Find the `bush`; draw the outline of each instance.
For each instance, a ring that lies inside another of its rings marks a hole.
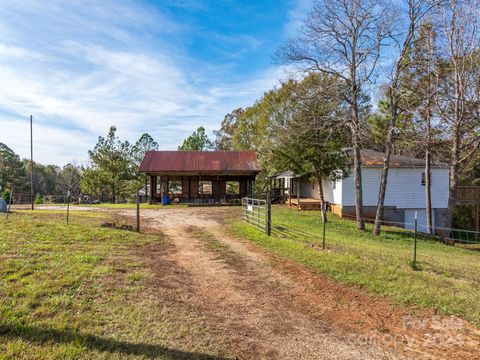
[[[1,197],[6,201],[7,205],[8,204],[10,200],[10,191],[5,190],[2,195],[1,193],[0,196]]]
[[[43,204],[43,200],[40,194],[37,193],[34,199],[34,203],[37,204]]]

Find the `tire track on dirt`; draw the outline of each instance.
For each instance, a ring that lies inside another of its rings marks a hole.
[[[290,279],[282,277],[265,262],[262,255],[250,250],[242,244],[220,235],[221,229],[218,222],[212,216],[204,217],[205,213],[196,209],[167,209],[163,210],[147,210],[142,212],[143,217],[149,226],[163,232],[175,247],[168,257],[187,273],[192,286],[187,291],[194,292],[188,297],[206,318],[210,328],[216,333],[213,338],[223,337],[229,353],[233,353],[241,359],[289,359],[293,358],[310,359],[391,359],[398,358],[390,350],[374,345],[367,347],[350,342],[335,331],[330,324],[317,317],[312,317],[308,312],[300,311],[294,303],[295,293],[295,286]],[[236,257],[236,262],[225,261],[204,246],[206,240],[195,235],[199,230],[206,231],[217,240],[228,244],[230,255]],[[215,217],[223,218],[232,212],[216,210]]]

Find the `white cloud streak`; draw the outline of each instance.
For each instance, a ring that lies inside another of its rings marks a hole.
[[[187,26],[175,22],[157,10],[135,1],[27,1],[7,1],[0,2],[0,16],[3,20],[0,28],[0,142],[5,142],[24,157],[28,156],[28,115],[33,113],[35,120],[35,146],[36,160],[45,163],[62,164],[73,161],[85,161],[88,149],[94,145],[98,136],[106,133],[110,125],[117,125],[120,136],[133,142],[143,132],[150,132],[165,149],[174,149],[186,135],[202,124],[209,130],[217,128],[224,114],[236,107],[249,105],[277,82],[284,74],[281,69],[273,67],[254,75],[247,80],[224,81],[229,68],[220,64],[201,64],[191,57],[178,41],[189,30]],[[246,46],[253,47],[261,45],[249,37]]]

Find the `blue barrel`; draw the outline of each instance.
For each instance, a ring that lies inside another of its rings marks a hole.
[[[162,200],[162,205],[166,205],[170,204],[170,199],[168,195],[163,195]]]

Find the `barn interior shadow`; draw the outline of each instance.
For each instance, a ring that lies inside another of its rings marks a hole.
[[[142,356],[153,359],[157,358],[168,359],[196,359],[203,360],[205,359],[222,360],[226,358],[206,354],[183,351],[162,346],[143,343],[134,343],[105,338],[89,334],[84,334],[68,330],[59,330],[34,326],[20,325],[0,324],[0,337],[7,338],[20,338],[30,342],[41,343],[55,342],[59,344],[72,342],[79,343],[89,349],[126,355],[131,355]]]

